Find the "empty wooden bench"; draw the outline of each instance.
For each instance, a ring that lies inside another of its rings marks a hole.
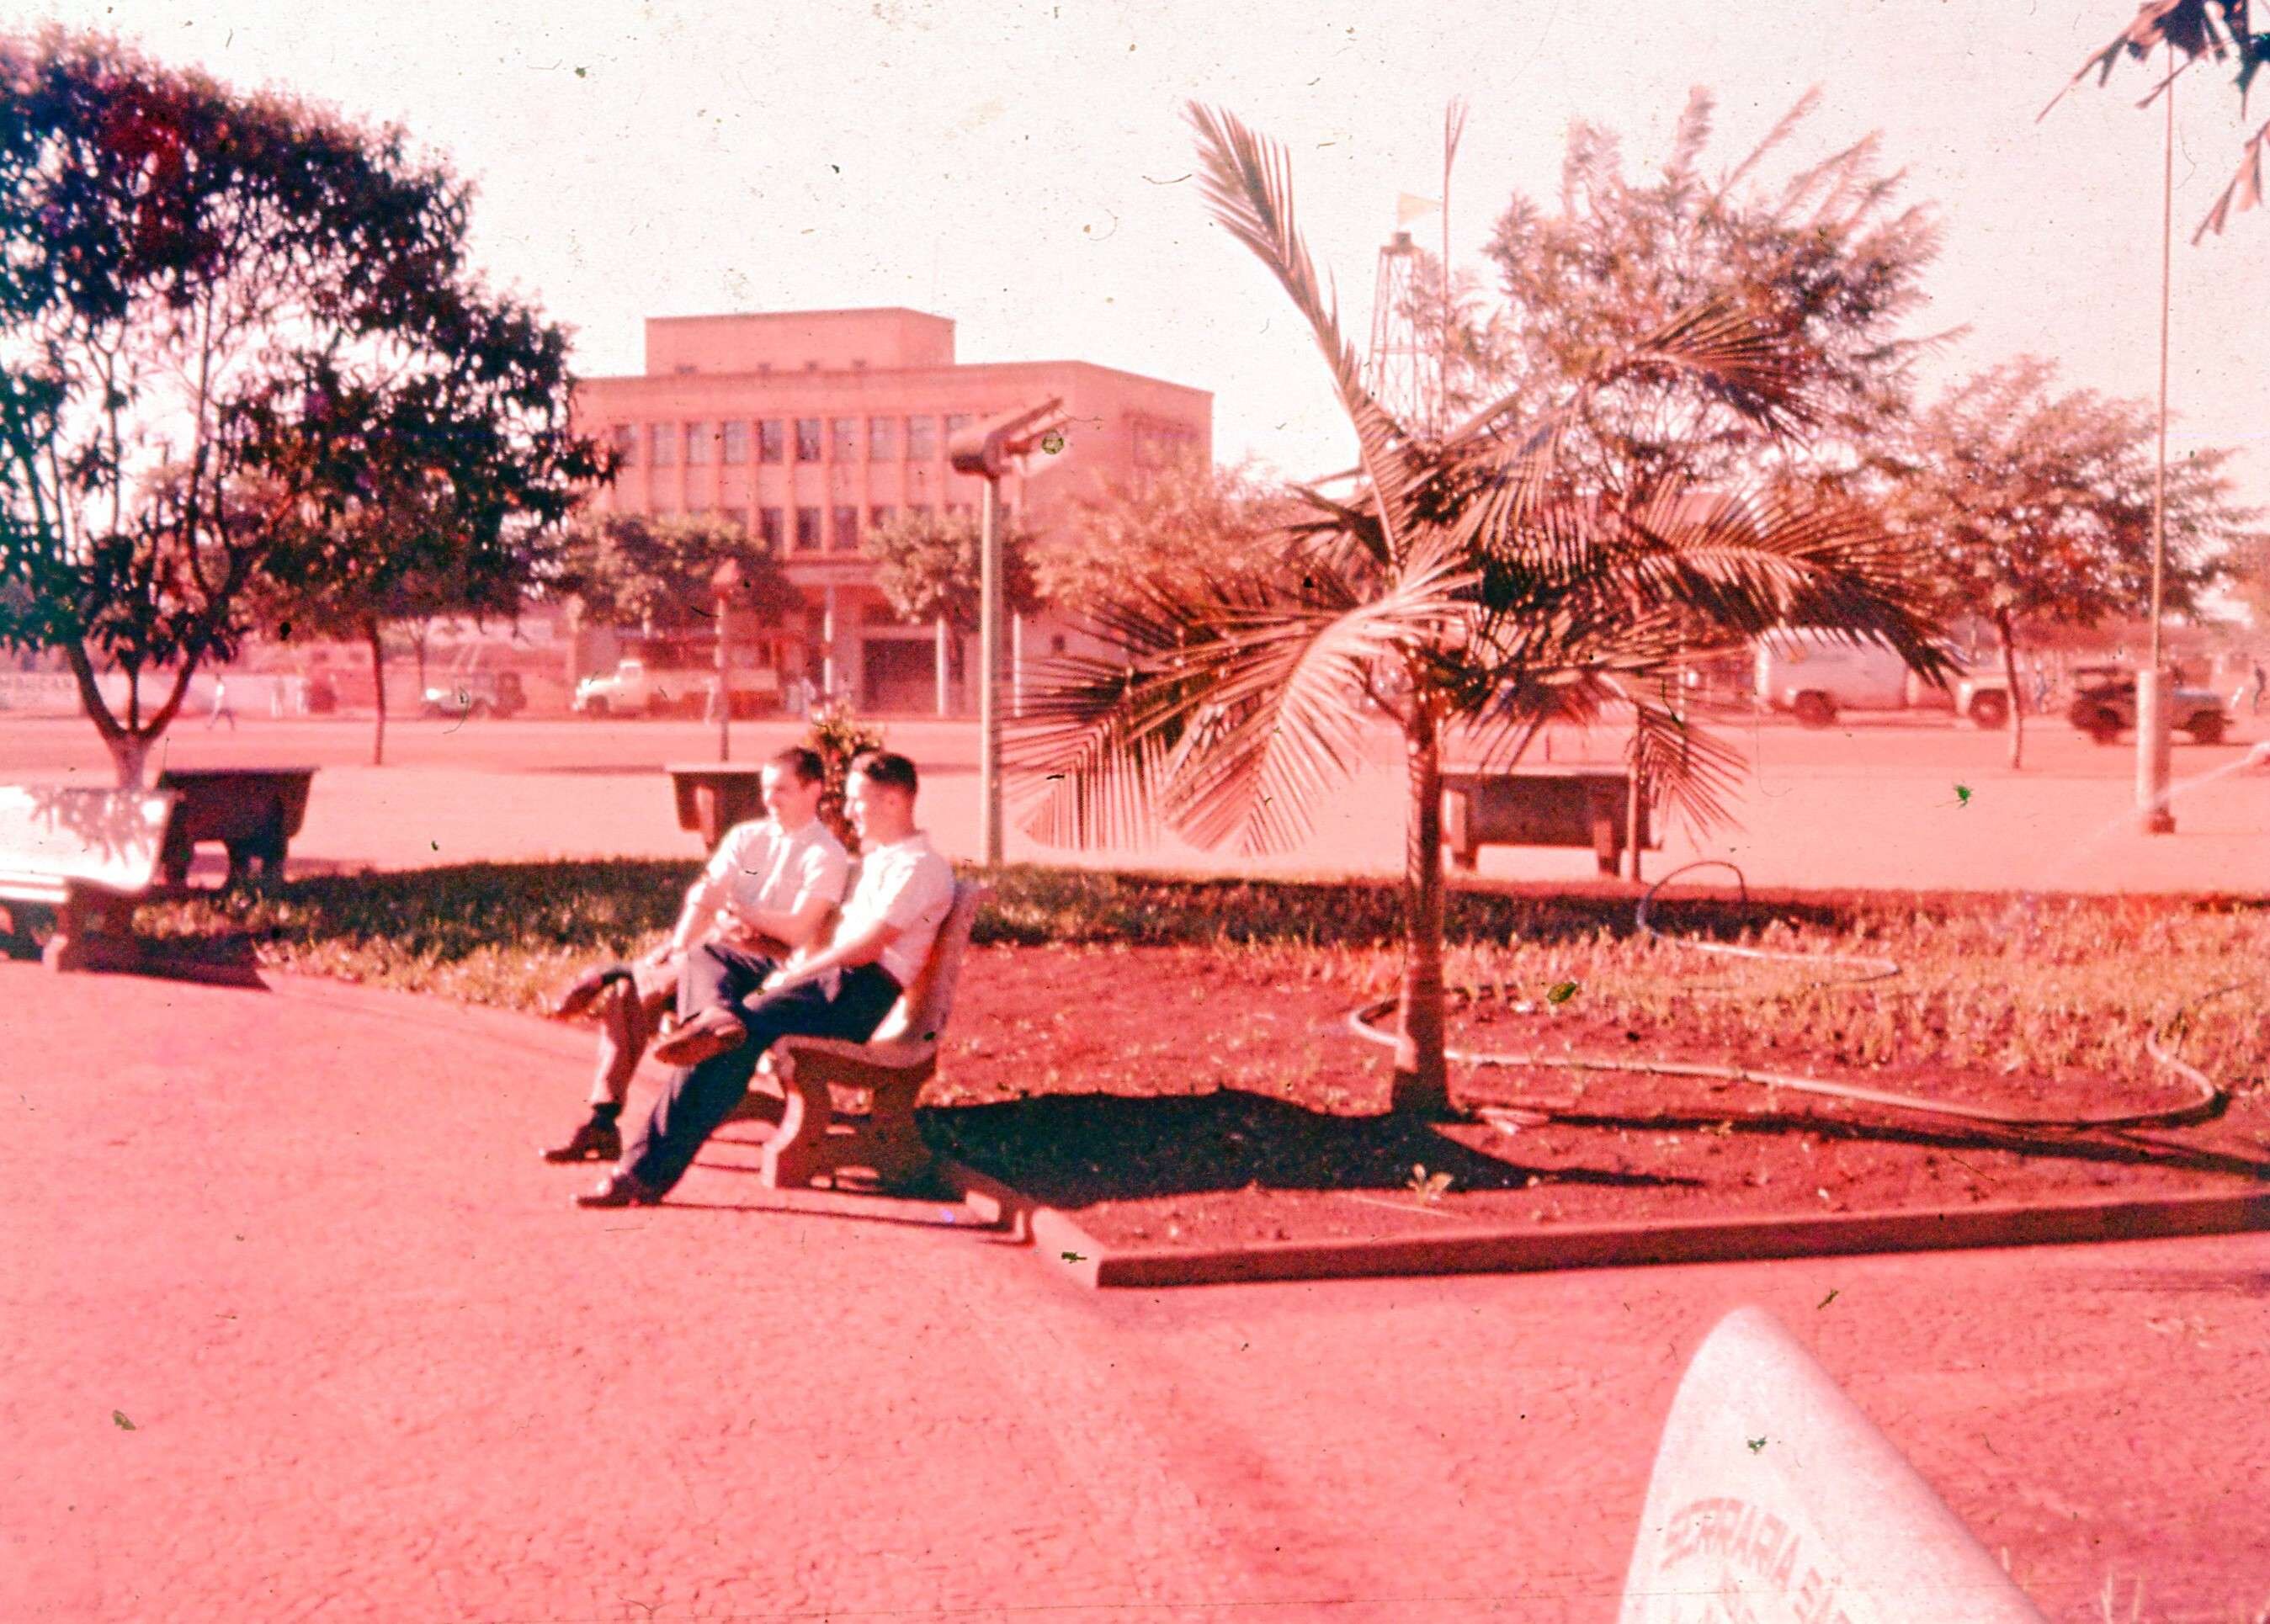
[[[180,797],[174,792],[0,785],[0,903],[7,904],[13,935],[26,936],[14,905],[27,904],[55,910],[57,923],[41,956],[54,970],[130,967],[140,960],[130,927],[134,903],[151,890]]]
[[[1592,849],[1602,875],[1617,874],[1628,829],[1634,825],[1641,849],[1652,849],[1646,796],[1632,798],[1630,773],[1621,768],[1566,769],[1498,774],[1449,773],[1443,774],[1443,844],[1457,868],[1474,870],[1480,848],[1488,844]]]
[[[845,1168],[867,1168],[882,1186],[910,1183],[929,1169],[932,1158],[917,1129],[914,1105],[921,1086],[936,1074],[938,1052],[976,913],[988,888],[961,879],[928,960],[872,1036],[865,1042],[797,1036],[779,1041],[761,1061],[749,1097],[730,1119],[777,1122],[774,1135],[764,1146],[761,1178],[768,1186],[804,1187]],[[864,1116],[839,1114],[832,1089],[864,1090],[871,1102]]]

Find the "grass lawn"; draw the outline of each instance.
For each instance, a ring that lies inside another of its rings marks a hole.
[[[1460,1216],[1495,1223],[1853,1209],[2251,1186],[2270,1172],[2270,1025],[2260,1013],[2270,950],[2270,902],[2258,898],[1665,893],[1653,908],[1660,940],[1636,928],[1634,896],[1620,889],[1455,889],[1448,908],[1453,1045],[1538,1057],[1620,1054],[1804,1075],[2036,1116],[2167,1109],[2189,1094],[2145,1049],[2148,1034],[2229,1093],[2218,1120],[2179,1131],[2013,1132],[1771,1088],[1629,1071],[1454,1067],[1454,1085],[1468,1104],[1545,1103],[1547,1119],[1437,1129],[1384,1120],[1388,1051],[1348,1034],[1348,1009],[1395,990],[1399,894],[1391,885],[1182,880],[1015,866],[995,874],[938,1081],[926,1094],[925,1133],[946,1148],[1124,1240],[1199,1245],[1259,1236],[1406,1233]],[[142,931],[268,966],[530,1012],[574,969],[643,949],[669,926],[694,864],[627,861],[479,865],[303,880],[144,907]],[[1805,957],[1745,958],[1696,951],[1697,940]],[[1894,963],[1888,977],[1814,954]]]

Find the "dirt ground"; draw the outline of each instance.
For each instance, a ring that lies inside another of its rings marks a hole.
[[[1530,1225],[1960,1208],[1975,1204],[2244,1190],[2270,1177],[2270,1108],[2245,1086],[2220,1119],[2189,1128],[2119,1131],[2013,1131],[1744,1083],[1554,1068],[1452,1068],[1457,1097],[1475,1107],[1545,1101],[1552,1109],[1438,1129],[1384,1119],[1391,1052],[1349,1032],[1347,990],[1193,949],[983,948],[963,982],[941,1077],[925,1094],[925,1131],[937,1145],[1048,1205],[1074,1211],[1102,1241],[1173,1247],[1413,1235],[1467,1224]],[[2170,1073],[2043,1079],[1906,1064],[1857,1071],[1783,1048],[1745,1054],[1563,1012],[1520,1016],[1486,1003],[1453,1015],[1453,1047],[1730,1063],[2032,1116],[2167,1110],[2192,1097]]]

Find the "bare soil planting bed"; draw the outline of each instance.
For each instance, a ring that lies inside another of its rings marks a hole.
[[[1549,1118],[1495,1126],[1479,1120],[1435,1127],[1385,1119],[1390,1052],[1350,1033],[1346,1015],[1367,993],[1317,953],[1111,945],[981,947],[966,974],[941,1077],[925,1095],[924,1131],[938,1148],[1075,1219],[1106,1245],[1208,1249],[1265,1242],[1405,1237],[1443,1229],[1959,1209],[1978,1205],[2249,1192],[2270,1176],[2270,1119],[2256,1079],[2234,1079],[2231,1108],[2216,1121],[2170,1130],[2011,1131],[1753,1085],[1628,1072],[1453,1066],[1454,1092],[1469,1108],[1549,1101]],[[1451,1046],[1503,1052],[1606,1054],[1742,1065],[2036,1116],[2159,1111],[2194,1097],[2172,1071],[2142,1062],[2126,1076],[2059,1068],[2052,1075],[1806,1051],[1776,1037],[1698,1042],[1671,1024],[1600,1017],[1582,990],[1524,1015],[1490,997],[1453,998]],[[1856,989],[1840,995],[1857,1001],[1892,995]]]

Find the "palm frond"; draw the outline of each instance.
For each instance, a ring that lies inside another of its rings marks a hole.
[[[2264,166],[2266,154],[2270,154],[2270,122],[2266,122],[2245,144],[2238,167],[2190,241],[2195,245],[2208,234],[2221,234],[2233,210],[2243,214],[2261,204],[2264,194]]]
[[[1411,456],[1411,434],[1380,404],[1365,384],[1356,352],[1340,327],[1337,305],[1320,286],[1312,260],[1296,226],[1288,158],[1280,146],[1253,133],[1231,114],[1191,102],[1187,115],[1198,135],[1202,193],[1216,221],[1254,253],[1283,286],[1311,329],[1330,368],[1343,405],[1357,432],[1361,463],[1390,557],[1400,556],[1407,530],[1410,494],[1420,473]]]
[[[1364,591],[1315,565],[1296,577],[1255,577],[1141,589],[1094,613],[1092,630],[1126,652],[1123,663],[1063,657],[1053,660],[1013,732],[1009,760],[1032,806],[1024,826],[1039,839],[1077,845],[1142,837],[1161,822],[1203,846],[1237,837],[1246,851],[1280,850],[1299,843],[1327,796],[1356,771],[1364,719],[1359,701],[1374,671],[1410,646],[1440,640],[1462,612],[1454,554],[1435,546],[1385,588]]]

